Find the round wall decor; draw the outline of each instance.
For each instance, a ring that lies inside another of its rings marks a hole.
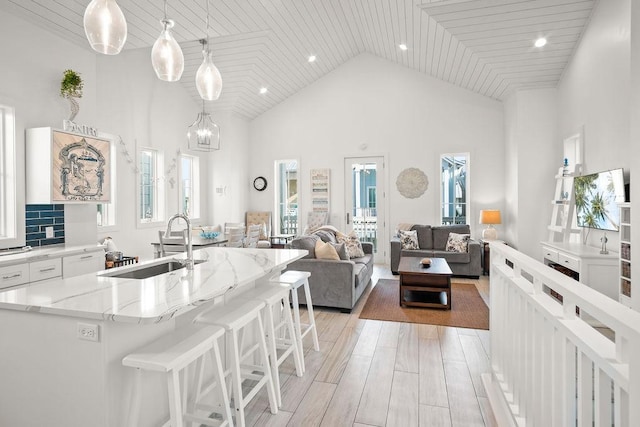
[[[260,176],[256,178],[255,178],[253,182],[253,187],[258,191],[264,191],[267,187],[267,181],[265,177]]]
[[[400,173],[396,181],[397,188],[401,195],[407,198],[418,198],[428,189],[428,179],[425,173],[416,168],[407,168]]]

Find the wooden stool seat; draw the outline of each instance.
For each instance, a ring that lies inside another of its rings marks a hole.
[[[262,301],[266,304],[265,317],[267,343],[269,348],[270,354],[271,370],[278,407],[282,406],[282,402],[279,373],[279,366],[291,355],[293,355],[297,377],[303,376],[303,368],[301,360],[302,356],[300,352],[295,330],[289,299],[289,286],[280,284],[271,284],[257,287],[252,294],[256,300]],[[274,309],[278,309],[277,316],[277,321],[274,315]],[[283,350],[282,354],[278,356],[278,349]]]
[[[198,316],[194,321],[196,323],[216,325],[224,328],[231,339],[231,343],[228,364],[230,366],[231,384],[233,392],[233,405],[236,413],[235,424],[241,427],[246,426],[245,415],[245,408],[248,404],[257,394],[264,385],[267,389],[271,414],[276,414],[278,409],[277,402],[269,360],[269,355],[266,344],[264,328],[262,318],[262,311],[266,305],[264,301],[254,300],[243,301],[239,298],[220,306],[215,306]],[[244,337],[247,327],[253,327],[250,331],[255,333],[257,343],[251,345],[246,350],[244,344]],[[261,365],[242,363],[258,351]],[[245,395],[242,385],[244,379],[250,379],[256,382]]]
[[[137,368],[134,385],[131,409],[128,422],[131,427],[137,425],[140,405],[141,370],[160,372],[166,374],[168,387],[170,420],[164,424],[174,427],[183,427],[186,420],[212,426],[232,426],[232,421],[228,396],[226,390],[223,371],[218,343],[218,339],[225,335],[225,330],[217,326],[210,326],[200,327],[192,326],[179,329],[139,349],[123,358],[122,365]],[[204,357],[211,351],[217,387],[220,393],[222,422],[202,416],[198,416],[195,412],[201,396],[200,390],[202,383],[198,381],[195,401],[186,409],[188,388],[186,371],[183,375],[183,385],[180,391],[180,372],[184,370],[197,361],[199,368],[204,363]]]
[[[299,351],[303,372],[305,371],[304,356],[303,339],[307,334],[311,333],[315,351],[319,351],[319,344],[316,325],[308,279],[311,275],[309,272],[303,271],[290,270],[270,279],[270,283],[279,283],[283,285],[288,286],[291,292],[291,302],[293,310],[294,324],[296,331],[296,338],[299,347]],[[303,287],[309,318],[309,324],[302,324],[300,319],[298,293],[299,287]]]

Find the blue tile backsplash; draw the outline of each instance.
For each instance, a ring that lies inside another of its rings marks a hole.
[[[26,245],[34,247],[65,243],[64,218],[64,205],[60,204],[52,205],[44,205],[38,204],[36,205],[26,205]],[[45,228],[51,226],[54,228],[54,238],[46,238]]]

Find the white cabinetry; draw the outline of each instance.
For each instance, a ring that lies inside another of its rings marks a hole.
[[[0,289],[6,288],[19,285],[24,284],[29,282],[29,263],[23,263],[21,264],[12,265],[10,266],[0,267]]]
[[[26,129],[26,204],[109,202],[111,176],[111,140],[105,138],[93,137],[55,129],[49,127]]]
[[[600,254],[598,248],[576,243],[548,242],[541,242],[544,263],[565,272],[580,282],[613,299],[618,301],[618,253]]]
[[[93,273],[104,269],[104,253],[103,249],[98,251],[88,252],[80,254],[62,257],[62,268],[63,278],[67,278],[84,274]]]
[[[29,275],[31,283],[42,280],[54,278],[62,276],[62,264],[60,258],[49,258],[41,260],[29,262]]]
[[[620,268],[619,301],[627,306],[632,307],[631,298],[631,203],[622,203],[620,207]]]

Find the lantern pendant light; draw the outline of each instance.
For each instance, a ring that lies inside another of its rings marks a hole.
[[[174,27],[174,21],[167,18],[167,1],[165,0],[164,5],[164,19],[160,21],[163,26],[163,30],[153,46],[151,54],[152,65],[157,76],[160,80],[171,82],[178,81],[181,77],[184,70],[184,57],[180,46],[172,35],[170,29]]]
[[[116,55],[121,51],[126,41],[127,35],[127,24],[123,12],[117,4],[115,0],[92,0],[85,10],[83,22],[86,35],[91,47],[97,52],[109,55]]]
[[[202,112],[198,114],[196,121],[191,125],[188,128],[187,136],[189,149],[199,151],[215,151],[220,149],[220,129],[218,125],[214,123],[209,113],[206,112],[205,108],[204,99],[203,102]]]
[[[213,62],[212,54],[210,50],[209,37],[209,0],[206,0],[206,8],[207,12],[206,17],[206,33],[207,39],[200,40],[203,46],[203,61],[196,73],[196,86],[200,95],[203,100],[213,101],[219,98],[222,88],[222,78],[219,71]]]

